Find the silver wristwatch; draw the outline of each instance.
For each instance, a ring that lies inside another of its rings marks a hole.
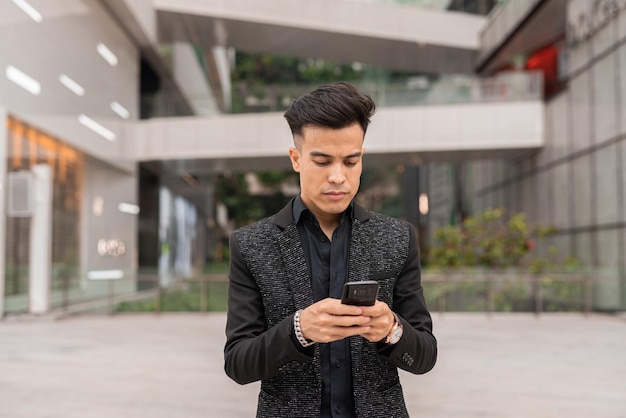
[[[390,330],[385,341],[387,344],[394,345],[399,341],[402,336],[403,332],[403,328],[400,319],[396,313],[392,312],[395,319],[395,323]]]

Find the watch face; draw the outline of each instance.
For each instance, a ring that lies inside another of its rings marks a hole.
[[[392,334],[390,338],[390,343],[393,344],[397,343],[400,339],[402,335],[403,331],[404,330],[400,327],[397,327],[392,333]]]

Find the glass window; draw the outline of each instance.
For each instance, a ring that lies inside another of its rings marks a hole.
[[[8,136],[7,170],[9,174],[21,171],[29,172],[35,165],[44,164],[50,166],[53,182],[52,197],[52,277],[51,290],[68,290],[79,285],[81,205],[84,173],[84,155],[53,137],[13,117],[9,117],[7,121]],[[5,307],[5,312],[22,312],[28,309],[29,257],[31,234],[31,218],[27,216],[12,216],[8,214],[6,221]]]

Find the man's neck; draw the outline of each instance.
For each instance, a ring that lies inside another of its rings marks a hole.
[[[319,219],[318,220],[321,229],[329,240],[330,241],[332,241],[332,237],[335,230],[338,226],[339,226],[341,218],[341,214],[335,221],[331,221],[325,222]]]

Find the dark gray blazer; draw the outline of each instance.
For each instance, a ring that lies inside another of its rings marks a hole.
[[[293,314],[313,303],[312,289],[299,233],[293,219],[291,202],[277,214],[237,230],[231,238],[231,260],[225,354],[225,371],[232,379],[241,384],[262,380],[256,417],[319,417],[321,400],[320,360],[317,345],[307,350],[298,347],[291,338]],[[357,417],[408,417],[399,380],[397,367],[416,374],[426,373],[434,366],[437,355],[437,344],[432,332],[432,321],[424,300],[415,232],[409,223],[371,212],[355,204],[348,267],[348,281],[376,280],[380,283],[379,300],[386,302],[401,318],[404,330],[402,339],[393,347],[370,342],[359,336],[351,338],[352,368]]]

